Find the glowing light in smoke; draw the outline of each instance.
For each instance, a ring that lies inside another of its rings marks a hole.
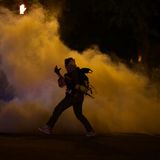
[[[142,56],[140,55],[138,55],[138,62],[140,63],[142,60]]]
[[[26,8],[25,4],[21,4],[19,7],[19,13],[23,15],[25,12],[27,8]]]
[[[130,62],[132,65],[133,63],[133,59],[131,57]]]

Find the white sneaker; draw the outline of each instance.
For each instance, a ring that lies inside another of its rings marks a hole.
[[[45,134],[50,135],[52,134],[52,130],[49,126],[45,125],[45,126],[38,128],[39,131]]]
[[[90,131],[86,133],[86,136],[89,137],[94,137],[96,135],[95,131]]]

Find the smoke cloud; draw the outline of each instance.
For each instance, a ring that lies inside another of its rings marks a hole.
[[[109,57],[103,54],[96,48],[92,48],[85,51],[81,54],[68,48],[60,41],[58,31],[59,26],[56,17],[47,16],[46,11],[41,8],[35,8],[25,16],[16,15],[5,9],[0,9],[0,55],[2,59],[2,63],[1,66],[7,75],[9,81],[15,88],[17,97],[9,103],[0,103],[0,132],[35,132],[39,126],[43,126],[52,113],[55,105],[63,98],[65,90],[58,87],[57,82],[57,78],[53,71],[55,64],[63,68],[61,72],[65,73],[63,62],[66,57],[74,57],[78,66],[83,67],[88,67],[92,69],[93,73],[89,75],[90,80],[95,89],[94,93],[95,99],[86,96],[83,109],[86,116],[91,122],[97,133],[120,132],[153,133],[160,133],[160,101],[157,97],[156,89],[148,86],[148,79],[144,76],[129,70],[123,63],[114,64]],[[75,117],[71,108],[70,108],[64,112],[58,121],[54,129],[55,133],[79,133],[84,132],[83,126],[80,123]]]

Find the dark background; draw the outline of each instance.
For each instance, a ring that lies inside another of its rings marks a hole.
[[[59,31],[60,37],[64,44],[74,50],[78,50],[80,53],[86,49],[93,46],[93,45],[97,45],[104,54],[108,54],[112,57],[113,54],[122,60],[129,65],[131,58],[133,63],[138,63],[138,54],[142,55],[142,63],[148,66],[148,68],[155,68],[159,67],[160,63],[160,22],[160,1],[158,0],[116,0],[0,0],[0,3],[11,9],[15,9],[15,6],[20,3],[23,2],[29,6],[35,3],[39,3],[52,12],[53,7],[57,7],[61,9],[61,13],[58,18],[60,25]]]

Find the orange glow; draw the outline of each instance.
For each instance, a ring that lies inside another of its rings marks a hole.
[[[56,14],[46,14],[46,10],[41,7],[31,7],[31,10],[28,5],[26,5],[27,11],[29,8],[29,15],[26,10],[27,16],[18,16],[7,10],[3,13],[0,12],[0,27],[1,31],[0,36],[0,54],[2,58],[1,68],[4,68],[10,83],[15,87],[17,97],[13,101],[0,106],[0,132],[15,133],[35,133],[38,127],[42,126],[53,112],[54,108],[65,94],[65,88],[62,89],[57,86],[57,77],[53,72],[54,67],[57,65],[62,68],[62,75],[66,72],[64,65],[64,58],[73,57],[76,61],[77,66],[82,68],[87,67],[92,69],[93,73],[88,75],[91,85],[93,85],[95,89],[94,100],[87,96],[86,95],[84,102],[84,112],[93,125],[98,134],[114,134],[122,132],[139,133],[160,134],[160,98],[158,95],[158,84],[150,83],[150,79],[141,72],[141,66],[133,65],[133,69],[128,68],[127,65],[120,62],[116,63],[108,56],[100,52],[97,47],[86,50],[81,54],[74,50],[71,50],[61,41],[59,33],[59,24],[57,18],[53,16]],[[63,114],[54,131],[64,134],[70,132],[71,134],[84,133],[84,129],[75,118],[71,107],[70,109]],[[140,48],[136,55],[141,55],[143,60],[143,50]],[[133,56],[130,62],[138,61],[138,56],[136,58]]]
[[[26,9],[27,9],[25,5],[26,4],[21,4],[19,7],[19,14],[23,15],[24,14],[25,14]]]
[[[138,55],[138,62],[140,63],[142,60],[142,56],[140,55]]]

